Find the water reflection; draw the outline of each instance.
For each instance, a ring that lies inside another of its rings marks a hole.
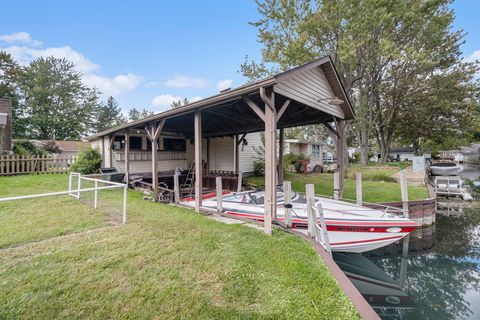
[[[361,255],[337,254],[334,257],[338,264],[381,317],[387,319],[480,319],[480,208],[478,207],[466,208],[437,215],[437,222],[435,226],[415,231],[411,236],[408,255],[402,254],[403,244],[399,243]],[[386,300],[391,296],[396,298]]]

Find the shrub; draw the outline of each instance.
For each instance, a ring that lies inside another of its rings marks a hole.
[[[91,174],[98,173],[101,166],[102,160],[102,156],[98,150],[90,147],[90,148],[84,150],[79,153],[75,162],[71,167],[71,171],[76,172],[83,174]]]
[[[291,165],[293,165],[296,172],[298,173],[302,173],[303,171],[303,162],[305,161],[309,161],[309,157],[303,154],[289,153],[284,156],[283,164],[286,171],[287,170],[289,169]]]
[[[42,151],[34,144],[31,141],[25,140],[21,141],[16,141],[13,146],[12,150],[13,150],[14,154],[19,155],[37,155],[42,153]]]
[[[58,154],[62,153],[62,150],[58,144],[54,141],[46,141],[42,143],[42,147],[41,148],[45,151],[49,153],[53,153]]]

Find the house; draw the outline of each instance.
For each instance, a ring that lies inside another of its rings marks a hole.
[[[412,147],[392,147],[394,148],[390,148],[387,161],[398,162],[398,161],[402,162],[407,161],[413,161],[413,160],[415,156],[415,149]],[[379,161],[381,157],[381,153],[377,151],[370,160],[370,161],[374,162],[378,162]],[[426,161],[431,159],[431,152],[424,152],[423,155]]]
[[[309,163],[307,167],[307,172],[321,172],[323,169],[325,163],[332,163],[335,158],[332,152],[326,149],[326,146],[322,143],[301,139],[285,139],[285,154],[292,153],[301,154],[305,155],[309,157]]]
[[[12,101],[8,98],[0,98],[0,154],[7,154],[11,153],[12,145]]]
[[[237,88],[223,91],[219,94],[138,120],[117,126],[86,138],[102,152],[104,165],[114,167],[125,173],[126,181],[131,182],[130,175],[141,172],[143,180],[148,174],[155,201],[160,190],[159,179],[175,178],[172,171],[178,167],[184,169],[189,167],[187,178],[193,173],[195,202],[195,209],[198,213],[202,209],[203,193],[209,189],[204,187],[211,170],[226,170],[215,174],[230,176],[244,169],[249,172],[251,156],[245,150],[255,138],[255,134],[264,131],[265,159],[265,232],[271,234],[272,223],[276,218],[276,185],[283,182],[283,166],[277,164],[283,162],[283,153],[284,129],[307,125],[322,124],[337,137],[336,157],[339,174],[339,195],[342,195],[346,167],[345,154],[347,149],[346,142],[347,122],[355,117],[348,97],[330,57],[326,56],[289,70]],[[246,154],[247,163],[242,164],[242,158]],[[170,182],[165,182],[169,188],[174,189]]]

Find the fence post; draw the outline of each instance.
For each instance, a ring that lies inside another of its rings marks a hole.
[[[291,200],[291,182],[289,181],[285,181],[283,182],[284,202],[284,223],[290,228],[292,227],[291,214],[292,209]]]
[[[174,198],[175,203],[179,203],[180,201],[180,192],[179,177],[179,173],[177,172],[175,172],[174,177]]]
[[[314,237],[315,235],[315,225],[316,223],[314,215],[314,185],[312,184],[306,184],[306,200],[307,208],[308,230],[308,236],[310,237]]]
[[[98,207],[98,180],[95,180],[95,184],[94,199],[94,208],[97,209]]]
[[[360,172],[356,172],[356,204],[360,206],[363,204],[363,198],[362,181],[362,173]]]
[[[320,220],[321,231],[320,235],[317,235],[317,241],[321,241],[327,252],[331,254],[331,250],[329,240],[327,227],[321,203],[319,202],[316,207],[316,216],[318,215],[318,219]]]
[[[77,199],[80,199],[80,195],[81,183],[81,176],[82,175],[78,174],[77,191],[78,189],[77,194]]]
[[[72,172],[70,172],[69,177],[69,190],[70,194],[72,190],[72,183],[73,185],[72,177],[73,179],[72,174]]]
[[[127,200],[127,191],[128,185],[125,185],[124,190],[123,208],[122,219],[122,223],[125,224],[126,224],[126,218]]]
[[[242,171],[239,171],[238,174],[238,179],[237,192],[241,192],[242,184],[243,175]]]
[[[222,183],[222,178],[221,176],[217,176],[216,179],[216,190],[217,208],[218,212],[222,212],[223,211],[223,207],[222,190],[223,192]]]
[[[334,173],[334,198],[335,200],[339,200],[339,187],[340,189],[339,180],[339,172],[337,171],[335,172]]]

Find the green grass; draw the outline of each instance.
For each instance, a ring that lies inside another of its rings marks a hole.
[[[132,191],[128,194],[128,225],[111,224],[120,218],[121,191],[105,191],[100,193],[100,207],[96,210],[91,209],[91,196],[81,203],[67,197],[18,202],[14,205],[0,205],[0,267],[0,319],[50,319],[54,318],[75,319],[91,318],[226,319],[310,319],[359,319],[357,312],[313,249],[298,237],[275,230],[271,237],[257,230],[240,225],[226,225],[195,213],[191,210],[142,201],[143,194]],[[68,178],[64,175],[0,177],[0,197],[66,189]],[[21,236],[11,241],[15,228]],[[5,232],[7,220],[9,232]]]
[[[366,171],[372,169],[364,169],[362,174],[363,178],[363,200],[367,202],[379,203],[384,202],[401,201],[400,186],[398,182],[391,182],[391,178],[388,173],[394,174],[396,169],[385,169],[385,172]],[[286,173],[284,179],[292,182],[292,190],[299,192],[305,192],[305,184],[315,184],[315,193],[319,195],[333,196],[333,174],[325,173],[310,173],[306,175],[293,173]],[[348,199],[355,199],[356,195],[356,182],[350,169],[345,182],[343,198]],[[424,199],[429,196],[425,187],[409,186],[408,191],[410,200]],[[249,177],[246,181],[260,187],[264,187],[264,177]],[[382,181],[384,179],[389,181]]]

